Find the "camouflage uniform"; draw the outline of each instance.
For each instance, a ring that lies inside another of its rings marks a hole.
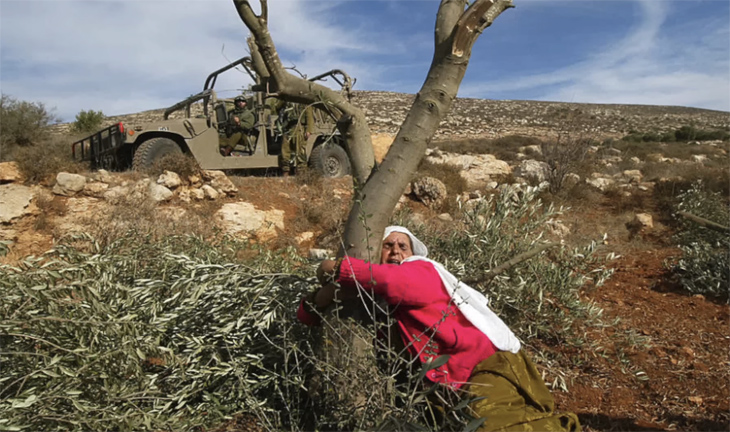
[[[226,135],[220,137],[220,147],[229,153],[239,144],[245,147],[246,151],[252,151],[253,149],[248,133],[254,128],[255,122],[255,117],[252,111],[248,106],[240,107],[237,105],[240,98],[236,98],[234,107],[228,114],[228,119],[226,127]],[[233,119],[237,116],[241,123],[236,124]]]
[[[289,173],[293,167],[306,167],[307,162],[306,151],[306,144],[308,136],[314,131],[314,121],[312,108],[308,106],[304,107],[299,104],[293,104],[280,101],[276,107],[279,114],[278,121],[282,131],[283,139],[281,151],[279,155],[279,165],[284,173]]]

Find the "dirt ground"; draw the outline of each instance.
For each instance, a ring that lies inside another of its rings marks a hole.
[[[713,431],[730,431],[730,347],[729,306],[723,302],[682,293],[666,269],[666,263],[678,257],[681,252],[668,242],[669,230],[658,222],[654,234],[642,238],[640,242],[615,234],[610,237],[609,248],[622,256],[612,263],[616,273],[603,286],[584,293],[585,299],[603,310],[605,327],[586,327],[586,343],[582,348],[562,347],[540,347],[555,352],[565,373],[568,391],[554,390],[558,409],[576,412],[586,431],[658,431],[662,430]],[[277,208],[286,211],[287,225],[295,229],[306,227],[301,202],[312,199],[301,182],[294,179],[244,177],[233,179],[239,190],[238,196],[227,200],[245,200],[262,209]],[[13,228],[19,232],[17,248],[4,261],[16,259],[31,253],[42,253],[52,245],[52,229],[37,230],[39,214],[15,223]],[[583,231],[600,232],[623,229],[625,215],[614,215],[600,209],[574,209],[571,217],[583,223]],[[316,190],[317,195],[329,190],[344,203],[348,200],[349,187],[342,179]],[[46,224],[52,224],[54,215],[44,215]],[[281,233],[294,236],[296,232]]]

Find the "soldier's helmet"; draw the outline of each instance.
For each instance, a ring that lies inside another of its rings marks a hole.
[[[239,96],[234,99],[234,104],[239,104],[237,103],[242,102],[247,103],[247,102],[246,98],[242,96]]]

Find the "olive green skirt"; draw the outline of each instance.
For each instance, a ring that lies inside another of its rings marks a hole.
[[[580,431],[581,429],[577,416],[572,413],[558,414],[554,412],[554,401],[550,392],[535,367],[522,350],[515,354],[508,352],[498,352],[478,364],[473,372],[469,383],[463,388],[470,394],[466,397],[481,398],[468,404],[476,418],[486,418],[479,431]]]

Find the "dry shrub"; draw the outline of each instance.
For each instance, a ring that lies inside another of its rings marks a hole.
[[[174,172],[184,177],[188,177],[194,175],[199,174],[201,170],[196,160],[192,156],[180,153],[174,153],[166,155],[158,160],[150,167],[146,171],[151,176],[156,177],[162,174],[166,171]]]
[[[338,249],[341,236],[341,229],[347,217],[350,205],[349,201],[333,199],[332,189],[336,180],[326,179],[310,169],[298,173],[295,179],[295,183],[299,184],[300,197],[305,199],[299,201],[298,216],[289,223],[289,232],[302,232],[311,231],[319,233],[316,243],[321,247],[332,249]],[[280,236],[279,242],[286,242],[286,246],[294,246],[293,239]]]
[[[453,213],[459,208],[455,199],[468,189],[466,180],[460,174],[460,169],[454,166],[446,164],[440,164],[432,163],[424,159],[419,166],[415,178],[431,177],[440,180],[446,186],[447,192],[447,197],[443,202],[440,208],[434,210],[444,213]]]
[[[161,239],[169,236],[190,234],[199,236],[206,239],[214,237],[219,233],[212,220],[212,216],[221,204],[217,202],[204,201],[189,206],[181,207],[159,204],[143,195],[132,192],[117,202],[110,204],[107,208],[97,211],[86,220],[81,221],[84,226],[89,226],[89,234],[93,235],[102,245],[110,244],[119,238],[126,236],[131,230],[141,236],[147,236],[153,239]]]
[[[14,159],[27,181],[47,184],[51,184],[59,172],[79,173],[87,170],[87,165],[76,161],[72,157],[70,143],[64,140],[57,139],[47,140],[35,145],[18,148],[14,153]]]
[[[49,221],[50,216],[54,215],[59,216],[63,216],[67,210],[66,201],[49,193],[40,193],[36,199],[35,204],[40,211],[35,221],[34,225],[35,231],[50,233],[52,226]]]
[[[593,142],[589,139],[580,137],[576,138],[565,136],[560,136],[555,140],[543,142],[540,147],[543,155],[543,159],[548,166],[546,178],[549,184],[549,188],[552,193],[557,193],[563,189],[563,182],[568,174],[576,172],[586,159],[589,148]]]
[[[433,142],[430,147],[437,147],[446,152],[465,154],[492,154],[499,159],[506,161],[515,161],[521,147],[535,145],[540,146],[542,142],[539,138],[517,135],[510,135],[496,139],[482,138],[472,138]]]

